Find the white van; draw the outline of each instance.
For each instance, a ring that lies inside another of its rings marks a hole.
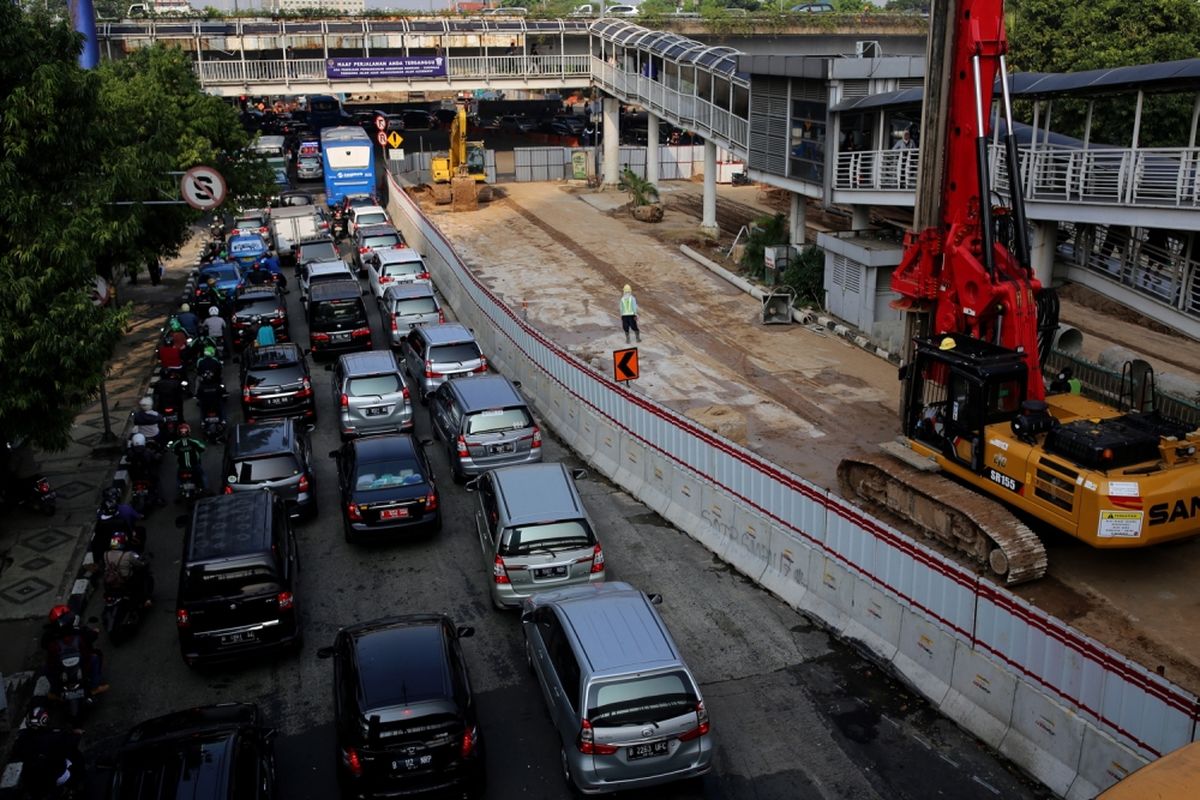
[[[250,145],[251,152],[264,156],[269,165],[286,169],[285,137],[276,135],[260,136]]]

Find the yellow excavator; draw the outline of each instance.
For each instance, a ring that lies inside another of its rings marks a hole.
[[[431,162],[432,190],[435,202],[440,205],[452,204],[453,210],[471,210],[477,208],[479,202],[489,200],[491,195],[490,188],[486,186],[485,148],[483,140],[467,141],[468,121],[466,106],[459,103],[456,115],[451,125],[448,152],[435,155]]]

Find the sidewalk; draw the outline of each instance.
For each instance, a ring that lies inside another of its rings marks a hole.
[[[152,287],[144,275],[135,286],[122,281],[118,290],[118,302],[131,304],[127,331],[110,360],[106,387],[113,440],[105,442],[103,415],[99,399],[76,415],[69,446],[61,452],[35,453],[36,468],[47,477],[58,497],[58,511],[52,518],[24,509],[13,509],[0,530],[0,642],[0,673],[7,676],[28,669],[37,647],[41,623],[49,609],[69,594],[92,526],[102,489],[109,484],[122,451],[129,414],[144,393],[150,375],[155,340],[167,313],[176,304],[197,257],[200,239],[196,236],[184,248],[180,256],[167,264],[161,285]]]

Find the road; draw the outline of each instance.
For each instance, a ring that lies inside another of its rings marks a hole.
[[[698,544],[594,474],[579,484],[604,545],[610,577],[665,595],[661,613],[702,686],[718,742],[714,772],[700,782],[630,795],[635,797],[748,799],[989,797],[1028,798],[1049,796],[869,663],[771,595],[755,587]],[[493,611],[488,600],[485,567],[473,532],[472,495],[450,481],[445,452],[430,448],[442,495],[444,528],[437,536],[376,546],[348,545],[342,540],[332,461],[325,455],[338,444],[327,372],[314,366],[320,424],[311,434],[316,459],[319,518],[296,529],[302,563],[297,594],[306,640],[302,653],[206,671],[189,670],[180,660],[173,616],[182,535],[174,524],[177,506],[157,510],[147,522],[158,594],[153,613],[130,643],[106,648],[111,691],[101,698],[88,721],[85,742],[90,757],[104,758],[134,723],[179,708],[221,701],[254,701],[278,730],[277,751],[282,799],[335,798],[331,663],[315,658],[316,648],[331,642],[339,626],[395,613],[436,610],[477,629],[464,646],[487,746],[489,798],[534,800],[570,797],[558,769],[557,740],[521,653],[518,617]],[[297,291],[288,295],[293,338],[308,342]],[[548,435],[545,458],[578,464],[574,455]],[[213,445],[205,456],[210,483],[215,480],[221,448]],[[417,437],[430,438],[428,414],[417,406]],[[235,365],[225,368],[232,401],[237,398]],[[374,342],[383,343],[378,317],[373,319]],[[99,601],[94,598],[89,613],[99,614]]]

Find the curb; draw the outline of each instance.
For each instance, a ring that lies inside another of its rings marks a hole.
[[[861,332],[836,319],[807,308],[802,309],[792,308],[792,317],[794,322],[807,326],[820,326],[871,354],[898,365],[901,359],[900,354],[879,347]],[[764,291],[707,258],[686,245],[680,245],[680,251],[686,256],[742,291],[761,301],[767,295]]]

